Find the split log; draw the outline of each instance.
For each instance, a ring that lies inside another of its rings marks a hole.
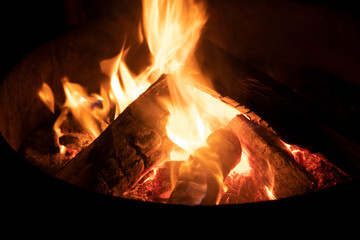
[[[219,195],[221,191],[223,181],[227,176],[232,168],[233,168],[239,163],[241,155],[241,145],[236,135],[229,130],[221,129],[213,132],[207,139],[207,145],[204,146],[196,150],[190,156],[187,162],[183,163],[180,167],[178,180],[171,194],[168,202],[171,203],[191,205],[212,205],[217,203]]]
[[[238,115],[229,123],[229,127],[236,133],[244,150],[249,154],[249,163],[258,179],[259,177],[264,185],[273,188],[273,193],[276,198],[284,198],[303,194],[309,192],[315,180],[299,165],[297,164],[292,155],[286,148],[277,135],[256,123],[248,119],[243,115]]]
[[[82,151],[57,173],[56,177],[64,181],[89,190],[94,190],[99,192],[118,196],[138,182],[141,178],[155,166],[161,163],[167,158],[172,147],[172,142],[167,138],[165,128],[169,113],[162,100],[169,97],[169,93],[166,79],[166,75],[163,75],[123,111],[108,127],[105,131],[86,148]]]

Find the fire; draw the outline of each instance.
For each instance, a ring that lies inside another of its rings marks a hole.
[[[122,49],[120,53],[113,58],[101,61],[99,66],[103,72],[109,76],[110,82],[110,88],[106,87],[106,83],[100,86],[100,94],[93,93],[88,94],[86,89],[82,86],[78,84],[70,82],[68,78],[64,77],[62,81],[64,91],[66,99],[64,104],[60,107],[61,111],[59,116],[55,122],[53,128],[55,135],[55,141],[61,154],[66,154],[66,147],[60,144],[59,138],[64,135],[62,128],[63,124],[69,119],[67,114],[71,113],[71,115],[82,128],[82,130],[89,134],[93,139],[97,138],[106,128],[110,122],[116,118],[124,109],[152,84],[148,80],[151,73],[151,68],[149,68],[141,74],[136,76],[129,70],[125,63],[126,55],[129,49]],[[38,94],[40,98],[50,110],[54,113],[54,99],[52,91],[48,85],[44,83]],[[115,108],[115,114],[112,120],[108,118],[111,108]]]
[[[177,102],[170,104],[169,102],[169,109],[170,115],[168,121],[167,128],[166,128],[168,137],[182,149],[185,151],[183,158],[184,159],[196,149],[206,144],[206,140],[210,133],[219,128],[223,127],[235,116],[240,112],[219,100],[189,84],[190,85],[185,84],[182,88],[182,94],[187,94],[187,101],[181,105]],[[187,92],[183,92],[186,88]]]
[[[97,110],[99,109],[98,106],[103,100],[101,96],[94,94],[88,95],[83,87],[78,84],[72,83],[65,77],[63,80],[63,86],[66,97],[66,100],[63,106],[63,109],[69,109],[69,110],[77,121],[79,122],[86,132],[87,132],[94,138],[98,137],[102,131],[101,124],[104,123],[104,119],[101,118],[101,114]]]
[[[94,139],[99,136],[101,132],[105,129],[107,125],[106,120],[108,112],[107,107],[102,104],[106,103],[103,97],[97,94],[92,94],[88,95],[86,89],[80,85],[75,83],[71,83],[65,76],[62,80],[64,92],[66,97],[65,103],[61,107],[61,111],[59,116],[53,125],[53,129],[55,133],[55,140],[61,154],[66,154],[66,147],[60,144],[59,139],[63,134],[62,127],[65,122],[69,120],[68,115],[70,112],[72,116],[86,133],[87,133]],[[43,94],[43,88],[39,91]]]
[[[209,134],[217,128],[221,127],[231,120],[239,112],[207,94],[197,89],[194,85],[200,81],[206,81],[197,67],[193,54],[202,32],[202,29],[207,20],[205,5],[201,2],[196,2],[192,0],[158,1],[153,1],[143,0],[143,17],[144,31],[150,51],[153,56],[153,70],[168,74],[168,84],[172,101],[167,103],[170,114],[166,128],[168,137],[184,151],[183,159],[200,147],[204,145]]]
[[[143,0],[143,8],[142,23],[138,25],[138,42],[146,40],[152,57],[151,63],[142,73],[135,75],[128,67],[125,60],[130,48],[124,49],[125,43],[117,56],[100,62],[100,68],[109,78],[109,82],[100,86],[100,94],[94,93],[89,94],[85,88],[78,84],[70,82],[66,77],[62,81],[66,99],[64,104],[60,106],[60,114],[53,127],[55,134],[55,139],[61,154],[66,153],[66,147],[60,144],[59,138],[65,133],[62,127],[69,119],[70,114],[77,123],[81,125],[82,129],[95,140],[113,119],[109,119],[110,110],[115,108],[115,118],[132,102],[152,84],[161,74],[166,73],[171,100],[166,104],[170,113],[166,129],[168,137],[178,146],[171,154],[171,158],[185,160],[197,149],[206,145],[206,138],[215,130],[223,127],[240,112],[225,103],[200,90],[197,86],[199,82],[209,84],[210,80],[204,77],[198,68],[193,54],[207,20],[205,4],[194,0],[176,0],[172,1],[160,0],[155,1]],[[44,84],[39,92],[39,96],[52,112],[54,112],[54,98],[50,87]],[[219,184],[222,185],[223,176],[219,178]],[[215,169],[219,171],[219,166],[214,166]]]
[[[191,0],[184,1],[180,0],[170,1],[159,0],[155,1],[143,0],[143,23],[138,25],[139,41],[146,39],[152,58],[151,64],[143,72],[138,75],[133,74],[127,66],[125,61],[129,48],[124,49],[124,44],[120,53],[113,58],[100,62],[100,68],[109,78],[109,84],[100,86],[100,94],[88,94],[85,88],[64,78],[63,87],[66,98],[65,102],[61,107],[61,113],[54,125],[54,129],[57,139],[62,136],[61,126],[67,119],[69,112],[90,136],[95,138],[103,131],[111,120],[108,116],[111,109],[115,108],[115,118],[133,101],[143,92],[163,73],[168,73],[168,82],[171,98],[171,102],[166,103],[169,109],[170,115],[166,129],[170,139],[179,146],[183,160],[196,149],[204,144],[208,135],[216,129],[222,127],[239,112],[222,102],[199,90],[195,85],[199,82],[209,82],[201,73],[197,67],[193,54],[207,19],[204,3]],[[51,89],[45,84],[39,92],[40,99],[54,112],[54,108],[51,104]],[[140,29],[143,28],[144,36]]]
[[[88,93],[86,89],[78,84],[70,82],[66,77],[62,81],[66,99],[64,104],[60,108],[60,114],[53,127],[57,144],[62,155],[66,152],[66,147],[60,144],[59,139],[64,133],[62,127],[70,114],[82,128],[87,133],[94,139],[132,102],[152,84],[161,74],[166,73],[171,100],[165,103],[170,113],[166,127],[167,136],[177,147],[171,152],[169,160],[185,160],[198,149],[206,145],[206,140],[211,133],[220,128],[224,128],[240,112],[222,101],[199,89],[199,82],[202,86],[211,88],[210,80],[205,77],[197,66],[196,60],[193,54],[207,19],[205,6],[203,2],[192,0],[142,0],[143,6],[142,24],[138,24],[138,42],[146,40],[151,54],[151,63],[144,71],[137,75],[132,72],[128,67],[125,60],[130,48],[124,49],[125,43],[119,54],[113,58],[101,61],[100,68],[109,78],[109,82],[100,86],[100,93]],[[249,164],[249,155],[244,149],[240,163],[230,172],[230,176],[237,174],[250,175],[252,170]],[[55,112],[55,103],[53,94],[49,86],[44,84],[39,91],[39,97],[51,111]],[[210,165],[225,193],[226,189],[220,166]],[[273,192],[273,181],[263,189],[270,199],[275,199]],[[115,116],[110,120],[110,112],[115,109]]]
[[[51,89],[48,84],[44,83],[43,83],[41,88],[38,92],[38,95],[40,98],[52,113],[54,113],[55,105],[55,101],[53,93]]]
[[[265,191],[266,194],[269,199],[269,200],[273,200],[277,199],[274,192],[275,176],[274,171],[273,173],[273,168],[272,168],[270,163],[268,161],[268,167],[267,171],[268,177],[268,181],[267,186],[264,187]]]
[[[275,200],[276,198],[274,194],[272,189],[269,189],[266,185],[264,188],[267,195],[270,201],[271,200]]]
[[[201,35],[201,30],[206,21],[205,5],[201,2],[197,3],[193,0],[185,0],[187,1],[177,0],[172,1],[160,0],[155,1],[149,0],[143,0],[143,21],[144,31],[150,51],[153,56],[153,68],[159,70],[160,74],[174,72],[183,67],[189,56],[191,56]]]
[[[111,87],[108,95],[111,101],[115,104],[116,108],[115,114],[115,118],[132,102],[152,84],[148,80],[148,78],[150,73],[149,68],[140,75],[136,76],[132,73],[126,65],[125,60],[127,54],[130,49],[122,49],[120,53],[115,57],[110,59],[104,60],[100,62],[100,66],[102,71],[109,76],[110,80],[110,85]],[[120,79],[118,77],[120,74]]]
[[[250,167],[249,160],[249,155],[246,150],[245,151],[243,147],[242,151],[241,160],[239,164],[233,169],[232,170],[229,175],[231,176],[234,175],[238,174],[241,175],[247,175],[251,174],[251,172],[252,168]]]
[[[192,0],[158,1],[143,0],[143,20],[145,37],[153,57],[153,71],[161,73],[168,73],[167,78],[170,95],[170,102],[166,102],[170,114],[166,128],[168,137],[179,147],[170,154],[171,160],[187,160],[190,154],[196,153],[198,149],[206,145],[206,139],[212,132],[219,128],[225,127],[228,122],[240,112],[197,88],[198,82],[209,83],[198,68],[193,53],[198,42],[207,19],[205,5],[201,2],[196,2]],[[223,191],[226,191],[226,187],[223,183],[224,177],[218,164],[211,164],[212,171]],[[208,159],[202,159],[205,163]],[[207,162],[204,166],[208,166]]]

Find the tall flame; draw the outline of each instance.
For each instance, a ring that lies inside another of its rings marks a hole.
[[[204,3],[193,0],[175,0],[171,1],[165,0],[143,0],[143,15],[142,24],[138,24],[139,41],[146,40],[152,57],[150,65],[144,71],[137,75],[131,72],[125,61],[129,48],[124,49],[124,44],[120,53],[113,58],[100,62],[101,70],[108,75],[110,82],[100,87],[100,94],[89,94],[83,87],[64,78],[63,83],[66,100],[61,109],[60,115],[53,127],[58,139],[62,135],[61,126],[67,118],[67,114],[71,112],[73,116],[92,137],[96,138],[107,125],[109,121],[108,117],[111,108],[115,107],[115,118],[134,100],[149,87],[151,83],[164,73],[168,74],[168,84],[172,101],[167,103],[170,115],[166,129],[170,139],[187,153],[180,158],[185,158],[197,148],[205,144],[206,138],[211,132],[225,124],[239,112],[195,87],[196,83],[200,81],[208,81],[202,75],[198,68],[193,54],[207,19]],[[50,110],[54,112],[54,101],[51,97],[51,89],[45,84],[39,92],[39,96]]]
[[[107,126],[110,121],[109,116],[111,109],[115,109],[114,119],[134,100],[149,87],[151,83],[164,73],[168,74],[167,78],[171,99],[167,104],[170,114],[166,128],[168,136],[179,148],[170,155],[183,160],[198,148],[206,144],[206,140],[209,134],[218,128],[223,127],[239,112],[221,101],[200,90],[196,87],[198,82],[209,82],[197,67],[196,60],[193,53],[199,40],[204,26],[207,20],[205,4],[201,1],[189,0],[142,0],[143,8],[142,22],[138,26],[138,41],[146,40],[151,54],[151,63],[144,71],[137,75],[133,73],[127,66],[125,60],[130,48],[124,49],[125,43],[117,56],[100,62],[100,68],[109,78],[109,82],[100,86],[100,94],[88,94],[85,88],[64,78],[63,87],[66,98],[65,103],[61,106],[61,112],[53,127],[61,154],[66,152],[66,147],[59,144],[59,138],[64,134],[61,127],[68,118],[70,112],[74,119],[82,126],[83,130],[95,139]],[[51,90],[47,85],[43,85],[39,92],[39,96],[52,112],[54,112],[54,100]]]
[[[193,0],[176,0],[172,1],[160,0],[155,1],[149,0],[143,0],[143,17],[144,31],[150,51],[153,56],[153,71],[157,70],[161,73],[168,73],[167,79],[171,98],[171,102],[167,103],[170,114],[166,128],[168,136],[171,140],[189,154],[199,147],[205,144],[207,136],[214,130],[214,128],[226,123],[239,112],[207,94],[198,90],[195,86],[200,79],[204,82],[204,78],[196,65],[196,61],[193,54],[207,19],[205,6],[203,2],[196,2]],[[223,120],[216,116],[222,116]],[[186,158],[186,154],[182,157]]]
[[[161,74],[166,73],[171,99],[166,104],[170,113],[166,129],[168,137],[178,146],[170,155],[171,160],[185,160],[197,149],[205,145],[207,137],[215,130],[226,126],[230,120],[237,115],[239,111],[199,89],[198,82],[210,82],[203,75],[197,65],[194,52],[207,19],[204,3],[196,0],[143,0],[143,9],[142,22],[137,26],[139,43],[146,40],[151,54],[151,63],[141,74],[134,74],[128,67],[125,61],[130,48],[124,49],[125,43],[119,54],[113,58],[100,62],[100,68],[109,78],[109,82],[100,86],[100,94],[88,93],[85,88],[75,83],[70,82],[66,77],[62,80],[66,101],[60,108],[60,114],[53,126],[57,144],[62,154],[66,153],[66,147],[60,144],[59,138],[64,134],[62,127],[70,114],[93,139],[99,136],[109,123],[114,119],[132,102],[152,84]],[[229,174],[247,176],[253,172],[248,160],[252,158],[244,147],[243,147],[241,161]],[[37,93],[39,97],[51,112],[55,113],[55,102],[54,95],[50,87],[45,82]],[[269,176],[265,181],[263,189],[269,199],[276,199],[274,191],[275,179],[272,167],[268,161],[267,171]],[[220,167],[209,164],[205,166],[212,169],[214,175],[218,176],[218,181],[222,186],[223,176]],[[285,143],[283,144],[294,154],[304,150]],[[115,109],[115,114],[109,120],[111,109]]]
[[[166,129],[168,137],[179,147],[172,152],[170,156],[174,160],[186,160],[190,154],[194,153],[196,149],[206,145],[206,139],[211,133],[218,128],[223,127],[235,116],[240,112],[197,88],[198,82],[208,82],[209,80],[205,78],[197,66],[194,52],[201,35],[204,26],[207,20],[205,5],[201,2],[190,0],[175,0],[171,1],[161,0],[143,0],[143,18],[144,34],[153,57],[152,66],[152,71],[160,73],[167,73],[167,80],[171,99],[166,104],[170,113]],[[227,190],[223,182],[224,177],[220,165],[215,163],[212,167],[211,173],[217,176],[216,178],[223,191]],[[202,159],[201,161],[207,162],[209,159]]]
[[[154,1],[150,0],[143,0],[143,21],[144,31],[150,51],[154,57],[153,64],[153,68],[159,69],[160,73],[168,73],[176,71],[180,67],[184,65],[186,61],[193,51],[201,35],[201,31],[207,19],[205,11],[205,7],[203,3],[195,3],[194,0],[175,0],[171,1],[163,0],[158,0]]]
[[[88,94],[85,88],[75,83],[71,83],[67,78],[63,78],[63,87],[67,101],[61,106],[61,112],[53,127],[61,154],[67,149],[59,143],[59,138],[64,134],[60,128],[66,120],[69,112],[85,131],[95,139],[108,126],[110,109],[115,108],[115,118],[133,101],[143,92],[162,74],[166,73],[171,100],[166,103],[170,114],[166,128],[168,136],[179,148],[170,155],[183,160],[187,159],[189,155],[202,146],[206,145],[206,140],[210,133],[217,129],[225,126],[239,112],[225,103],[200,90],[197,86],[199,82],[210,82],[203,75],[197,66],[194,52],[207,19],[205,5],[202,1],[188,0],[142,0],[143,7],[142,24],[138,24],[139,41],[146,40],[151,54],[151,63],[144,71],[137,75],[131,72],[125,61],[129,48],[124,49],[125,43],[119,54],[113,58],[100,62],[100,68],[109,78],[109,83],[100,86],[100,94]],[[54,113],[54,105],[50,88],[45,84],[39,92],[39,96]],[[218,180],[222,184],[222,173]],[[221,172],[220,166],[216,166],[217,170]]]

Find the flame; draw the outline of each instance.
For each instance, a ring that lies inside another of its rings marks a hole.
[[[268,160],[268,168],[267,172],[268,176],[268,182],[267,186],[264,186],[264,188],[265,192],[269,199],[270,200],[275,200],[277,199],[274,192],[275,178],[275,174],[271,165]]]
[[[113,58],[101,61],[100,68],[109,78],[109,83],[100,86],[100,94],[93,93],[89,95],[86,90],[78,84],[72,83],[66,78],[62,81],[66,99],[61,109],[61,114],[53,126],[57,140],[63,135],[61,127],[66,120],[69,112],[88,134],[95,138],[102,132],[109,122],[109,112],[114,106],[115,110],[114,119],[133,101],[143,92],[163,73],[168,73],[168,84],[172,101],[167,103],[170,115],[166,129],[170,139],[181,148],[181,158],[185,159],[196,149],[204,144],[208,135],[217,128],[222,127],[239,112],[217,99],[199,90],[195,85],[199,82],[209,82],[198,69],[193,54],[207,19],[204,3],[191,0],[184,1],[180,0],[169,1],[161,0],[154,1],[148,0],[143,0],[143,18],[138,27],[138,41],[146,40],[152,57],[151,63],[144,71],[137,75],[131,72],[125,61],[128,52],[130,48],[124,49],[125,41],[119,54]],[[38,93],[43,102],[53,111],[51,104],[51,98],[47,99],[49,87],[45,86]]]
[[[147,80],[150,74],[149,68],[140,75],[136,76],[130,71],[125,62],[125,59],[129,49],[124,50],[124,45],[122,49],[118,55],[111,59],[103,60],[100,64],[101,70],[110,77],[110,84],[111,88],[109,92],[109,96],[111,100],[115,103],[116,107],[115,118],[132,102],[142,93],[149,87],[151,83]]]
[[[143,92],[150,86],[149,77],[152,69],[150,67],[136,77],[125,64],[125,60],[128,50],[123,47],[120,53],[113,58],[101,61],[100,66],[101,70],[110,77],[109,85],[110,89],[106,84],[100,85],[100,94],[93,93],[89,95],[84,87],[78,84],[70,82],[68,78],[64,77],[62,81],[65,97],[65,102],[61,107],[61,111],[59,116],[53,125],[53,129],[55,133],[55,141],[59,149],[60,154],[66,154],[66,147],[60,144],[59,138],[65,134],[61,128],[68,119],[69,112],[72,116],[83,129],[87,133],[94,139],[100,135],[105,129],[110,121],[114,119],[132,102]],[[54,113],[54,98],[50,87],[44,83],[38,94],[40,98],[50,110]],[[115,113],[114,118],[109,120],[109,114],[112,107],[115,107]]]
[[[143,8],[142,21],[137,25],[138,37],[138,42],[146,41],[151,54],[150,65],[139,74],[134,74],[126,64],[126,56],[132,47],[125,48],[125,40],[119,54],[114,57],[100,62],[101,71],[108,76],[109,81],[100,85],[100,93],[88,93],[86,89],[78,84],[70,82],[66,77],[62,79],[63,89],[66,97],[65,102],[60,108],[60,114],[53,126],[56,142],[62,155],[66,153],[66,147],[60,144],[59,138],[65,133],[62,127],[70,114],[93,139],[99,136],[113,119],[114,119],[132,102],[152,84],[161,74],[166,73],[171,100],[165,103],[170,113],[166,127],[166,133],[176,146],[170,155],[171,160],[185,160],[198,149],[206,145],[206,139],[215,129],[224,128],[240,112],[217,98],[199,89],[199,82],[211,88],[210,80],[203,75],[198,67],[193,53],[200,38],[204,26],[207,20],[205,3],[194,0],[142,0]],[[249,155],[244,148],[240,163],[230,172],[230,176],[237,174],[246,176],[252,174],[252,169],[249,164]],[[38,93],[39,97],[54,114],[55,110],[54,96],[49,86],[44,83]],[[208,162],[205,166],[212,170],[224,192],[228,189],[223,183],[224,177],[220,167],[215,162]],[[273,192],[274,178],[263,188],[269,199],[276,199]],[[112,119],[108,119],[112,109],[116,109]]]
[[[171,160],[187,160],[189,156],[206,144],[206,139],[214,130],[226,126],[229,121],[240,112],[220,100],[200,90],[197,86],[199,82],[206,83],[210,81],[205,78],[197,66],[196,60],[193,53],[201,35],[204,26],[207,20],[205,5],[201,2],[196,2],[193,0],[177,0],[169,1],[159,0],[155,1],[147,0],[143,0],[143,18],[144,34],[153,58],[151,71],[157,73],[167,73],[167,79],[170,95],[170,101],[166,103],[170,114],[169,115],[166,129],[167,135],[178,147],[170,154]],[[223,191],[226,192],[226,187],[223,183],[224,177],[217,162],[210,162],[202,165],[211,167],[213,173]],[[220,200],[220,194],[218,200]]]
[[[270,189],[266,186],[263,188],[265,189],[265,193],[266,193],[270,201],[271,200],[276,200],[277,199],[274,194],[272,189],[270,187]]]
[[[226,104],[199,90],[195,86],[198,81],[204,81],[204,77],[196,66],[196,62],[193,54],[202,32],[202,29],[207,20],[206,11],[204,3],[191,0],[157,1],[143,0],[143,15],[144,33],[151,53],[153,57],[153,64],[152,69],[154,72],[169,73],[167,78],[171,99],[167,104],[170,114],[166,128],[168,137],[183,150],[182,158],[179,149],[178,149],[175,155],[179,158],[187,159],[187,156],[201,146],[205,145],[206,139],[211,132],[227,123],[231,119],[239,112]]]
[[[53,114],[55,111],[55,101],[53,93],[51,89],[48,84],[44,83],[43,83],[41,88],[38,92],[38,95],[43,102],[48,108]]]
[[[242,150],[241,159],[239,163],[233,168],[229,174],[231,176],[238,174],[240,175],[247,176],[251,174],[251,171],[252,169],[249,163],[249,155],[247,151],[243,148]]]
[[[74,117],[79,122],[86,132],[88,132],[94,138],[98,137],[102,131],[101,127],[101,123],[105,123],[104,119],[101,118],[101,113],[100,115],[98,110],[97,104],[101,105],[103,99],[100,95],[94,94],[88,95],[85,90],[81,85],[74,83],[69,82],[68,78],[63,78],[63,86],[66,97],[66,100],[62,108],[68,108]]]
[[[63,87],[66,99],[65,102],[61,108],[61,111],[59,116],[53,125],[53,129],[55,133],[55,140],[61,154],[66,154],[66,147],[60,144],[59,138],[64,135],[62,129],[62,125],[68,120],[68,114],[71,113],[73,117],[86,133],[87,133],[94,139],[100,135],[100,134],[105,128],[107,126],[106,119],[108,113],[107,104],[103,97],[95,93],[88,95],[86,89],[80,85],[75,83],[70,82],[66,76],[62,80]],[[103,89],[100,94],[104,95]]]
[[[200,2],[196,4],[194,0],[175,0],[171,1],[163,0],[143,0],[143,21],[144,31],[150,51],[153,57],[153,68],[158,70],[162,73],[168,73],[176,71],[179,67],[183,66],[188,58],[194,50],[201,35],[201,31],[207,19],[204,4]]]

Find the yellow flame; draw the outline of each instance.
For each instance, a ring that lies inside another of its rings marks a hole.
[[[194,49],[201,35],[201,31],[207,19],[204,4],[200,2],[197,3],[193,0],[174,0],[170,1],[166,0],[143,0],[143,21],[144,31],[150,51],[153,56],[153,68],[159,69],[161,73],[167,73],[176,71],[176,69],[183,65]]]
[[[70,111],[76,121],[81,125],[85,132],[89,133],[94,139],[100,135],[103,130],[107,127],[108,123],[107,119],[112,105],[115,105],[115,118],[132,102],[143,92],[150,86],[150,82],[146,80],[151,72],[147,71],[135,77],[125,64],[125,58],[128,51],[122,49],[120,53],[113,58],[100,62],[100,66],[102,71],[110,77],[110,89],[104,83],[100,88],[100,95],[93,93],[89,95],[84,87],[78,84],[70,82],[66,77],[62,81],[66,99],[61,112],[53,127],[55,134],[57,143],[60,149],[60,153],[66,153],[66,147],[59,144],[59,139],[63,134],[61,131],[61,126],[67,119],[67,115]],[[43,94],[44,90],[38,93]]]
[[[143,0],[143,20],[144,32],[150,51],[153,56],[153,62],[152,71],[163,73],[168,73],[167,79],[171,98],[171,102],[167,103],[170,114],[167,126],[167,134],[171,140],[189,154],[199,147],[205,144],[207,136],[217,128],[226,123],[239,112],[223,103],[219,100],[197,89],[194,85],[204,78],[196,65],[193,53],[201,35],[203,27],[207,20],[206,11],[204,3],[192,0],[178,0],[170,1],[160,0],[156,1],[148,0]],[[179,151],[175,154],[179,158]]]
[[[116,107],[115,118],[132,102],[143,92],[150,86],[150,82],[148,81],[148,77],[150,73],[148,69],[141,74],[136,76],[129,70],[125,62],[125,58],[127,54],[129,49],[123,50],[115,57],[110,59],[104,60],[100,63],[101,70],[110,77],[110,84],[111,88],[109,92],[110,99],[115,103]]]
[[[266,186],[264,188],[267,195],[270,201],[271,200],[276,200],[277,199],[274,194],[273,191],[273,189],[269,188]]]
[[[102,131],[101,124],[104,120],[99,117],[96,110],[96,104],[102,100],[100,96],[96,94],[88,95],[85,90],[81,85],[74,83],[69,82],[68,78],[63,78],[63,86],[66,98],[66,100],[63,107],[69,109],[74,117],[79,122],[86,132],[90,133],[93,138],[99,136]]]
[[[268,180],[267,186],[263,187],[265,188],[265,192],[270,200],[275,200],[276,198],[274,191],[275,179],[275,173],[272,166],[268,160],[267,161],[267,166],[268,164],[267,173],[267,182]]]
[[[252,169],[249,163],[249,155],[245,149],[243,148],[242,150],[241,159],[239,163],[232,169],[229,175],[238,174],[245,176],[247,176],[251,174],[251,171]]]
[[[127,65],[125,60],[130,48],[124,49],[125,43],[117,56],[100,62],[100,68],[109,78],[109,82],[100,86],[100,94],[88,94],[84,88],[66,79],[62,80],[66,99],[60,115],[53,127],[58,139],[62,135],[61,126],[70,112],[86,131],[95,138],[107,127],[110,108],[115,108],[115,118],[132,102],[143,92],[163,73],[168,73],[167,80],[171,97],[171,101],[167,103],[170,114],[166,128],[169,138],[182,149],[179,158],[185,159],[197,148],[204,145],[209,134],[218,128],[223,127],[239,112],[221,101],[199,90],[196,86],[197,82],[209,81],[202,74],[197,67],[196,61],[193,54],[207,19],[204,2],[192,0],[143,0],[143,9],[142,22],[138,25],[139,41],[146,40],[151,54],[151,64],[144,71],[137,75],[131,72]],[[97,107],[96,102],[102,103]]]
[[[170,114],[166,128],[168,137],[175,143],[189,154],[199,147],[205,145],[207,137],[215,130],[223,127],[235,116],[240,112],[225,103],[200,90],[193,86],[186,84],[183,85],[181,94],[187,94],[188,96],[181,105],[180,101],[175,103],[169,103],[168,106]]]
[[[203,75],[197,66],[196,60],[193,54],[202,32],[202,30],[207,20],[205,5],[201,2],[192,0],[175,0],[171,1],[161,0],[143,0],[143,20],[144,34],[153,58],[151,71],[158,74],[167,73],[167,81],[171,99],[166,104],[170,113],[166,129],[167,135],[178,147],[169,155],[174,160],[185,160],[199,148],[206,145],[206,139],[214,130],[226,126],[229,121],[240,112],[231,107],[220,100],[200,90],[196,87],[199,82],[210,82]],[[209,169],[217,180],[223,191],[226,191],[226,187],[223,183],[224,177],[218,162],[207,159],[201,159],[205,161],[202,165]],[[219,202],[221,193],[219,194],[217,203]]]

